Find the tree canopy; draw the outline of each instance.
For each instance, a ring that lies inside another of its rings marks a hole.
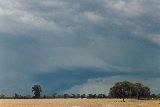
[[[144,84],[138,83],[132,83],[128,81],[121,81],[123,82],[118,82],[111,88],[110,89],[109,96],[116,98],[123,98],[123,102],[124,100],[124,98],[135,98],[137,97],[139,99],[143,97],[148,97],[150,95],[150,91],[149,87],[142,85]]]
[[[32,92],[34,92],[34,98],[40,98],[40,97],[42,90],[40,85],[34,85],[32,88]]]

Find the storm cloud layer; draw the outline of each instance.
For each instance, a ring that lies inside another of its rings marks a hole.
[[[160,81],[160,9],[160,0],[0,0],[0,92],[7,94],[13,94],[16,92],[22,94],[30,94],[32,85],[38,83],[42,85],[45,93],[49,94],[56,91],[60,92],[77,93],[103,93],[107,94],[110,87],[117,81],[126,80],[145,83],[145,84],[150,86],[153,92],[160,93],[160,86],[156,86]]]

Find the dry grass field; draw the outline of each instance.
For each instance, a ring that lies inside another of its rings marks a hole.
[[[126,100],[126,102],[122,102],[121,100],[117,99],[40,99],[36,100],[30,99],[12,99],[2,99],[4,100],[0,100],[0,107],[160,107],[160,101],[158,100],[139,100],[141,101],[135,100]]]

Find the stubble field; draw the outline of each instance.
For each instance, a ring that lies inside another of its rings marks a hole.
[[[123,102],[119,99],[33,99],[4,99],[0,100],[0,107],[160,107],[160,101],[158,100],[133,100],[127,99],[126,102]]]

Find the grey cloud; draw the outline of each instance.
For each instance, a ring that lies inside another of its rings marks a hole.
[[[83,93],[88,94],[104,94],[108,95],[110,88],[118,81],[124,81],[124,76],[120,75],[121,76],[112,76],[103,78],[87,79],[89,80],[85,83],[80,85],[76,85],[72,87],[69,89],[63,91],[62,93],[67,93],[74,94],[72,93],[78,94],[76,93],[85,94]],[[155,84],[158,84],[160,80],[159,78],[156,78],[152,79],[154,78],[143,77],[143,78],[140,76],[129,75],[125,75],[125,80],[135,83],[138,83],[139,82],[144,84],[150,87],[151,87],[151,93],[159,93],[160,87]],[[153,83],[154,81],[154,85]]]
[[[44,1],[40,0],[34,0],[30,1],[22,0],[0,0],[0,46],[1,50],[0,55],[1,60],[0,63],[0,73],[2,74],[5,72],[9,73],[14,72],[22,75],[26,74],[29,78],[34,72],[42,73],[40,72],[53,72],[60,68],[66,69],[79,68],[97,68],[102,70],[105,72],[127,72],[132,74],[134,71],[136,76],[144,72],[144,78],[148,74],[152,72],[151,76],[159,75],[160,67],[159,68],[160,60],[160,56],[159,16],[159,0],[101,0],[83,0],[79,1],[75,0],[48,0]]]

